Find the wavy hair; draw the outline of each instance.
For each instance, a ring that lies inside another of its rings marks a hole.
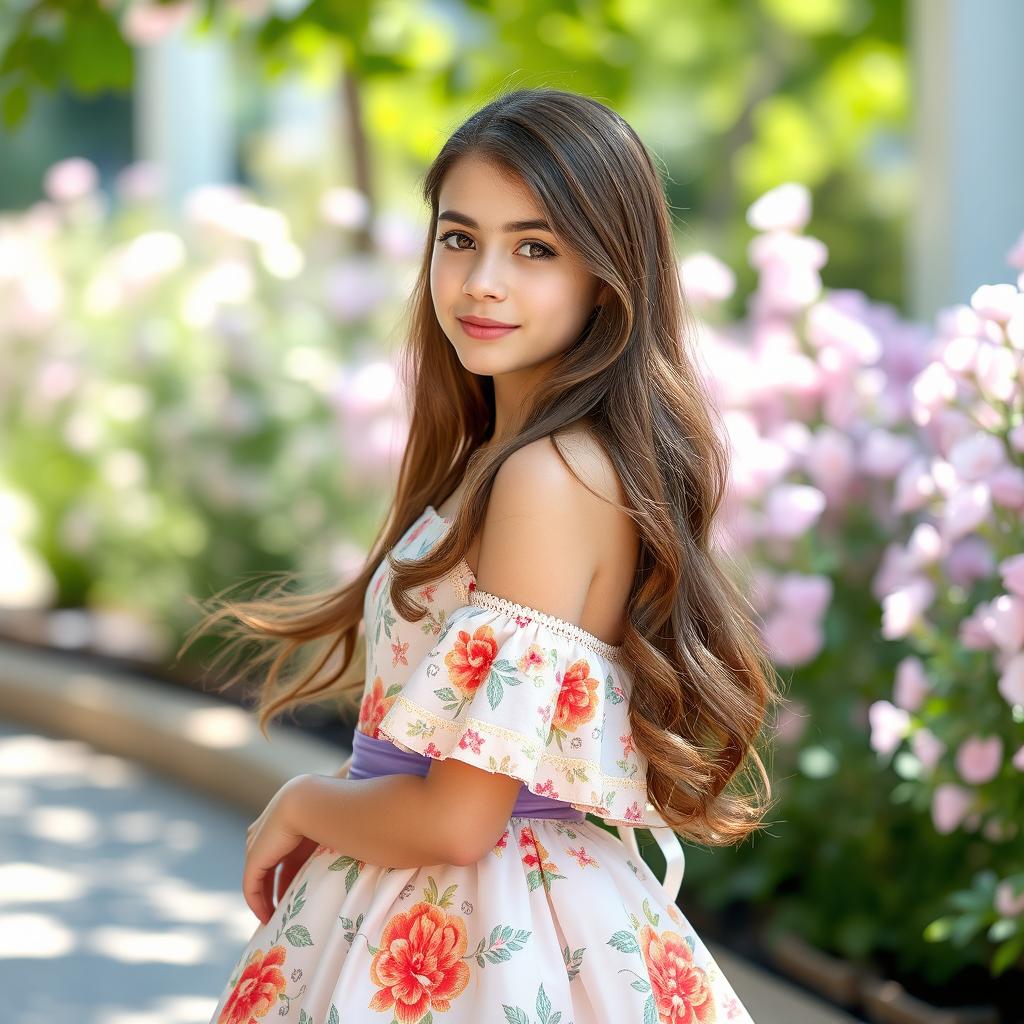
[[[377,564],[386,556],[392,570],[390,598],[401,617],[418,622],[427,611],[406,594],[454,571],[481,527],[495,476],[506,457],[534,440],[552,438],[584,416],[620,475],[627,512],[639,531],[640,553],[628,605],[623,654],[633,677],[630,716],[634,746],[646,757],[648,799],[678,836],[708,845],[733,844],[760,827],[772,802],[770,779],[757,749],[767,711],[781,700],[779,681],[752,617],[754,612],[714,547],[712,531],[729,482],[729,445],[693,350],[694,323],[684,299],[673,247],[672,227],[660,176],[645,145],[626,121],[602,102],[572,92],[537,87],[500,94],[456,129],[425,173],[421,192],[431,211],[430,227],[407,313],[409,324],[398,368],[410,411],[410,426],[393,502],[360,573],[347,584],[323,593],[285,593],[291,575],[250,601],[214,596],[210,612],[188,637],[224,622],[231,640],[220,656],[254,641],[259,649],[246,668],[268,668],[258,692],[259,727],[287,708],[339,697],[357,700],[365,683],[364,595]],[[557,236],[611,291],[520,412],[516,428],[503,442],[491,444],[495,418],[493,380],[465,369],[435,316],[429,281],[441,183],[455,162],[471,154],[485,159],[527,185]],[[465,497],[446,533],[421,560],[398,559],[390,551],[428,504],[436,507],[465,479]]]

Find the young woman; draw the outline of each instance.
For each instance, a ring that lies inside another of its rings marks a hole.
[[[549,88],[502,94],[455,131],[427,172],[423,190],[432,215],[408,333],[411,424],[393,507],[358,579],[327,594],[275,593],[244,602],[223,600],[195,630],[226,621],[235,649],[256,639],[263,647],[245,668],[268,666],[257,709],[261,726],[287,707],[349,694],[359,717],[347,775],[301,774],[282,787],[249,829],[242,885],[259,923],[223,990],[213,1020],[220,1024],[248,1024],[274,1012],[308,1024],[633,1024],[747,1021],[751,1018],[675,901],[623,837],[634,827],[669,828],[685,840],[714,845],[736,843],[761,826],[772,792],[756,746],[766,712],[781,697],[745,602],[713,551],[712,528],[728,480],[727,449],[694,359],[661,180],[643,143],[621,116],[590,98]],[[283,666],[299,650],[316,652],[286,678]]]

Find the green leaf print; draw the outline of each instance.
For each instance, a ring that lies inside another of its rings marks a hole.
[[[311,1014],[308,1014],[306,1010],[300,1008],[300,1015],[298,1019],[298,1024],[313,1024],[313,1019]]]
[[[493,662],[487,680],[486,691],[491,710],[495,710],[503,698],[505,686],[516,686],[521,684],[522,680],[518,675],[516,666],[506,658]]]
[[[550,885],[553,880],[565,878],[565,876],[549,870],[542,871],[539,867],[530,870],[527,876],[528,885],[531,892],[543,885],[546,891],[550,891]]]
[[[339,1014],[336,1006],[332,1002],[330,1009],[327,1024],[340,1024]]]
[[[286,929],[284,934],[287,939],[294,947],[313,946],[313,941],[307,928],[302,925],[293,925]]]
[[[342,855],[331,864],[328,869],[330,871],[346,871],[345,882],[345,890],[347,894],[358,877],[364,865],[357,859],[346,855]]]
[[[583,956],[586,947],[582,947],[570,953],[568,944],[562,950],[563,961],[566,967],[568,979],[571,982],[580,972],[582,965]]]
[[[481,940],[474,951],[468,955],[466,959],[475,959],[479,967],[484,968],[485,961],[493,964],[508,961],[512,952],[519,952],[528,940],[531,934],[530,930],[514,930],[512,926],[495,925],[486,942]]]
[[[541,982],[536,1000],[535,1008],[538,1024],[560,1024],[562,1016],[562,1011],[551,1012],[551,1003]],[[512,1007],[502,1003],[505,1014],[506,1024],[531,1024],[531,1020],[525,1010],[519,1007]]]
[[[632,933],[624,930],[621,930],[614,933],[607,943],[623,953],[640,953],[640,949]]]
[[[436,881],[432,876],[428,876],[428,884],[423,890],[424,900],[442,909],[449,907],[454,903],[454,894],[458,888],[458,884],[453,884],[446,889],[443,893],[439,895]]]
[[[641,978],[638,978],[631,983],[631,987],[636,990],[642,992],[649,992],[651,989],[649,982]]]
[[[657,927],[660,917],[660,915],[653,913],[653,912],[650,906],[649,899],[645,898],[642,905],[646,918],[652,927]]]
[[[438,689],[433,691],[435,696],[446,705],[446,710],[448,704],[457,704],[459,700],[451,686]]]
[[[621,704],[624,698],[620,691],[614,684],[613,678],[610,674],[606,676],[605,685],[605,699],[612,704]]]
[[[655,1004],[653,993],[651,993],[645,1002],[644,1007],[644,1015],[643,1024],[658,1024],[658,1015]]]
[[[401,683],[395,683],[388,687],[384,694],[384,698],[389,698],[394,696],[401,692],[403,688]]]

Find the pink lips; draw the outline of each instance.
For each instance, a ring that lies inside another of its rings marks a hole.
[[[474,338],[482,340],[496,339],[516,329],[519,325],[479,324],[466,319],[457,318],[465,333]]]

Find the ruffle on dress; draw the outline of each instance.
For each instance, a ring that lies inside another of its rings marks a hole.
[[[621,648],[606,643],[570,622],[471,586],[468,602],[452,610],[433,647],[413,669],[379,724],[378,733],[402,749],[442,760],[452,758],[521,780],[532,793],[567,802],[614,825],[664,827],[664,822],[646,798],[646,759],[634,748],[628,715],[630,676],[620,668]]]

